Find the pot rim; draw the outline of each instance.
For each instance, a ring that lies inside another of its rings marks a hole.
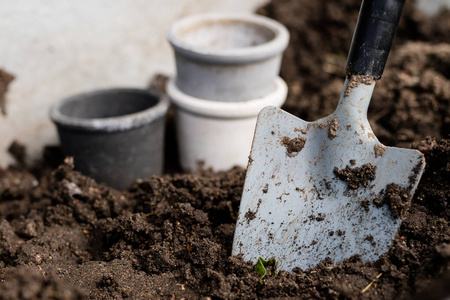
[[[288,90],[287,85],[283,79],[278,76],[275,80],[275,88],[273,92],[263,97],[258,98],[245,101],[233,102],[222,102],[202,99],[190,96],[179,90],[175,83],[175,79],[171,78],[167,84],[167,93],[176,107],[184,110],[190,113],[211,118],[232,119],[255,117],[264,107],[271,106],[279,107],[285,102]]]
[[[201,62],[221,64],[245,64],[265,60],[282,53],[286,48],[289,42],[289,33],[285,26],[274,20],[260,15],[245,13],[207,13],[203,14],[192,15],[181,19],[175,22],[170,28],[166,37],[176,52],[191,59]],[[258,25],[270,30],[274,33],[274,37],[266,43],[254,46],[219,50],[215,49],[208,49],[187,43],[180,38],[177,33],[184,28],[193,26],[202,22],[219,22],[221,21],[238,21]]]
[[[116,132],[130,130],[152,122],[152,121],[165,115],[168,109],[170,103],[167,96],[151,90],[135,88],[110,88],[81,93],[62,99],[52,106],[50,110],[50,118],[57,126],[75,130],[94,132]],[[86,119],[82,118],[71,117],[61,113],[61,108],[68,103],[90,97],[101,95],[105,95],[125,92],[139,94],[155,98],[157,101],[156,105],[150,107],[135,113],[128,114],[115,117],[97,118]]]

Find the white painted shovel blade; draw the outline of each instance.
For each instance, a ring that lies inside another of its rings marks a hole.
[[[373,203],[373,199],[382,197],[387,185],[394,183],[407,190],[410,199],[417,185],[424,167],[423,155],[419,151],[382,146],[373,134],[367,121],[356,128],[350,126],[341,112],[315,122],[306,122],[279,109],[268,107],[261,111],[258,120],[238,218],[233,246],[233,255],[243,254],[243,259],[256,262],[259,256],[268,259],[273,257],[277,260],[279,270],[292,271],[296,266],[305,269],[315,266],[327,257],[338,263],[355,254],[360,254],[363,261],[373,261],[388,250],[401,222],[401,218],[394,218],[387,205],[377,208]],[[334,168],[343,169],[347,166],[358,167],[369,163],[376,166],[376,177],[368,187],[360,187],[354,190],[348,188],[347,183],[337,178],[333,172]],[[304,137],[306,141],[301,151],[288,153],[287,142],[298,137]],[[335,137],[329,127],[334,119],[338,119],[339,123]]]

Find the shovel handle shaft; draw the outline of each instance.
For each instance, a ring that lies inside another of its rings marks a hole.
[[[381,78],[389,53],[396,29],[398,25],[405,0],[363,0],[353,37],[346,65],[346,70],[348,75],[357,74],[368,76],[373,76],[377,79]]]

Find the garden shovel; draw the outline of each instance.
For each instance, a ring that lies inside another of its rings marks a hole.
[[[234,238],[232,255],[242,254],[244,259],[256,262],[260,256],[264,259],[276,258],[278,269],[289,271],[296,267],[303,269],[314,267],[324,259],[331,258],[336,264],[358,253],[363,262],[376,260],[381,254],[387,252],[401,223],[402,216],[409,204],[425,166],[424,158],[420,151],[383,146],[376,138],[367,119],[367,110],[376,81],[381,77],[405,0],[363,0],[346,66],[347,76],[337,109],[329,116],[314,122],[306,122],[280,109],[268,106],[259,113]]]

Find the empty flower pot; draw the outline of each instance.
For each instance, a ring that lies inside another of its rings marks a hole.
[[[286,28],[276,21],[262,16],[247,14],[210,13],[186,17],[174,23],[169,30],[168,39],[174,50],[177,70],[176,85],[180,91],[195,98],[228,102],[245,101],[266,96],[274,91],[276,87],[275,80],[278,76],[282,54],[288,44],[289,34]]]
[[[163,163],[164,122],[169,103],[165,97],[151,91],[140,89],[108,89],[78,95],[64,99],[53,106],[50,112],[50,116],[57,128],[62,146],[65,155],[74,157],[75,168],[84,174],[118,189],[126,188],[138,178],[145,178],[162,173]]]
[[[288,46],[289,36],[287,29],[278,22],[262,16],[245,14],[210,13],[186,17],[174,23],[169,30],[168,39],[174,49],[177,72],[177,76],[169,81],[167,91],[176,108],[177,134],[180,162],[184,170],[196,171],[200,164],[206,168],[211,168],[216,171],[229,169],[234,166],[246,166],[250,152],[257,116],[260,110],[267,106],[281,106],[286,99],[287,89],[285,82],[278,75],[283,51]]]
[[[216,171],[227,170],[234,166],[246,167],[249,155],[258,113],[266,106],[274,106],[279,107],[284,103],[287,93],[286,83],[280,78],[276,78],[274,91],[264,97],[238,102],[224,102],[212,101],[196,98],[183,93],[176,85],[174,79],[170,80],[167,86],[167,91],[172,101],[175,105],[177,137],[179,147],[180,164],[184,170],[195,172],[199,166],[206,168],[211,168]]]

